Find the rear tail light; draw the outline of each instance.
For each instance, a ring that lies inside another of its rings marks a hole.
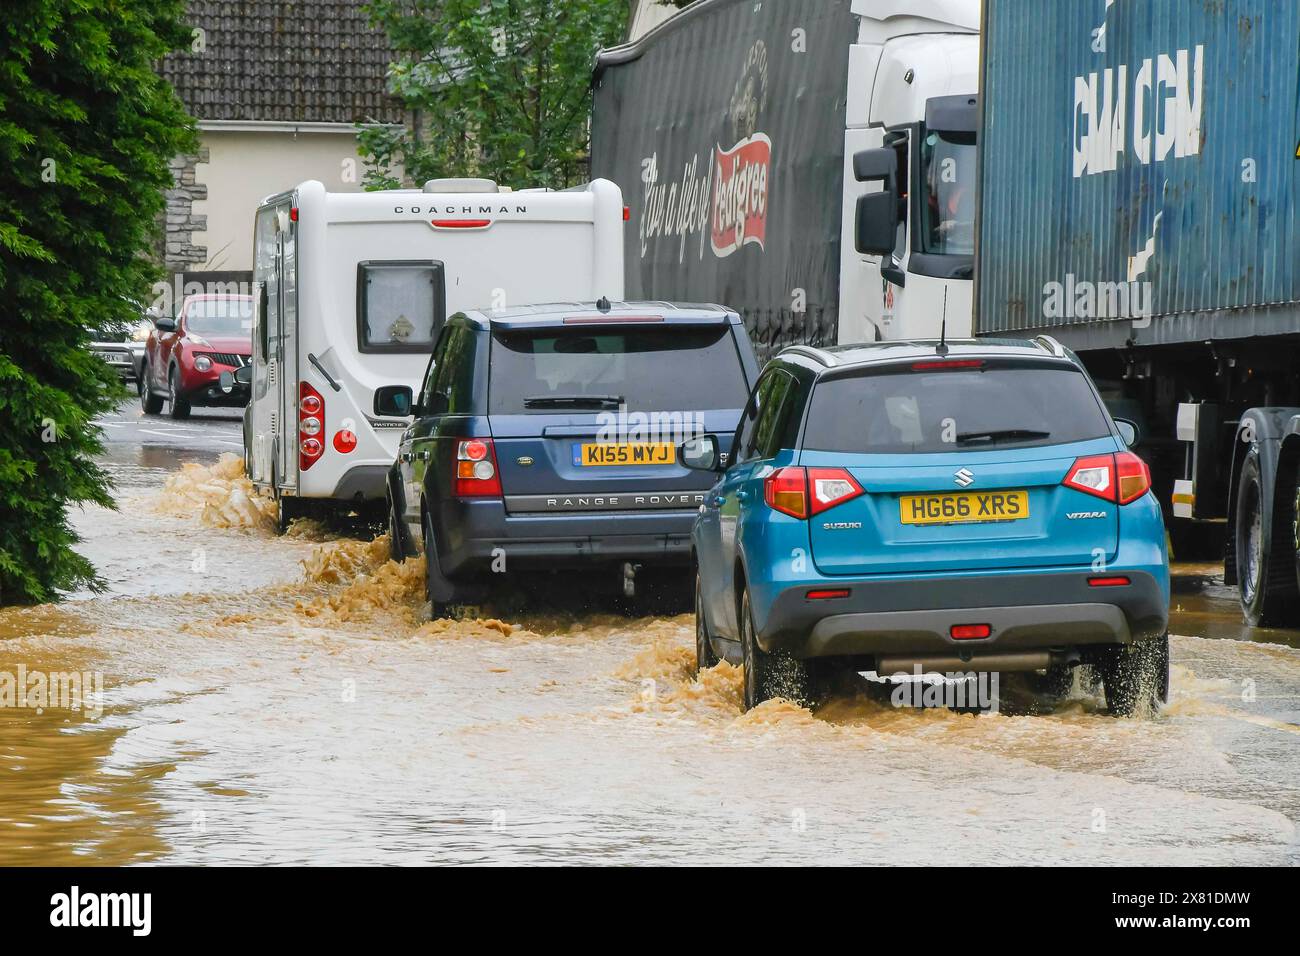
[[[492,220],[488,219],[437,219],[431,221],[431,225],[439,229],[486,229],[492,225]]]
[[[1103,455],[1080,458],[1075,461],[1063,482],[1065,486],[1112,502],[1116,500],[1115,494],[1114,455]]]
[[[1151,487],[1150,472],[1145,462],[1132,452],[1123,452],[1118,454],[1083,457],[1075,461],[1062,484],[1073,489],[1113,502],[1125,505],[1143,496]]]
[[[954,640],[963,640],[984,639],[991,636],[991,624],[964,624],[962,625],[953,625],[950,629],[950,637]]]
[[[810,468],[807,473],[811,495],[811,515],[816,515],[863,494],[863,489],[846,470],[838,469]]]
[[[502,492],[492,439],[469,439],[458,441],[454,480],[455,493],[457,497],[500,497]]]
[[[1119,501],[1121,505],[1127,504],[1143,496],[1151,488],[1151,478],[1148,466],[1142,459],[1132,452],[1122,452],[1116,455]]]
[[[303,380],[300,384],[299,413],[299,434],[300,470],[306,471],[319,460],[325,447],[316,437],[322,432],[325,412],[323,397],[308,383]]]
[[[778,470],[767,477],[764,486],[765,503],[774,510],[799,519],[808,518],[807,499],[807,476],[803,467],[787,467]]]
[[[765,499],[768,506],[779,512],[801,519],[817,515],[865,493],[863,489],[847,470],[836,468],[819,468],[785,467],[767,477],[764,485]]]

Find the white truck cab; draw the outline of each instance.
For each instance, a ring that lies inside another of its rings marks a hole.
[[[849,59],[840,276],[840,343],[937,337],[966,338],[972,334],[976,192],[980,0],[852,0],[859,31]],[[863,217],[879,230],[885,199],[859,206],[862,195],[891,190],[899,208],[891,250],[878,237],[875,249],[861,251]],[[885,152],[857,160],[864,151],[893,151],[893,177],[888,176]]]
[[[619,187],[602,179],[568,191],[511,190],[486,180],[432,180],[421,189],[331,194],[313,180],[263,201],[255,216],[253,377],[244,434],[246,470],[257,488],[269,491],[277,502],[280,526],[312,510],[312,503],[350,508],[384,501],[386,476],[409,418],[377,415],[373,395],[380,385],[406,384],[417,390],[446,317],[468,308],[500,308],[537,302],[623,298],[623,201]]]

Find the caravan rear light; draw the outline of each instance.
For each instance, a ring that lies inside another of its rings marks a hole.
[[[430,221],[435,228],[444,229],[481,229],[489,227],[493,221],[489,219],[439,219]]]
[[[501,484],[492,439],[469,439],[458,442],[454,480],[455,496],[460,497],[500,497],[502,493]]]
[[[623,206],[623,221],[626,222],[630,221],[631,215],[630,206]]]
[[[333,443],[335,450],[343,454],[349,454],[355,450],[357,446],[357,437],[355,433],[348,429],[344,429],[335,433]]]
[[[301,381],[300,386],[299,409],[299,429],[300,471],[306,471],[319,460],[324,450],[322,443],[315,437],[323,431],[324,413],[324,402],[322,396],[307,381]]]

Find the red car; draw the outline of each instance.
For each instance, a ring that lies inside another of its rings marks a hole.
[[[177,319],[163,318],[156,320],[148,339],[141,374],[141,405],[145,414],[159,414],[166,400],[172,418],[186,418],[194,405],[242,406],[247,400],[247,390],[224,392],[219,383],[221,372],[235,370],[251,362],[252,343],[253,301],[252,296],[205,294],[186,297]]]

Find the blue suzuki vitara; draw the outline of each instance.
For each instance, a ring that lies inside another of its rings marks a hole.
[[[788,347],[766,366],[742,416],[728,461],[711,435],[683,443],[678,452],[684,464],[718,475],[693,527],[698,665],[709,668],[722,656],[744,666],[746,708],[776,696],[813,704],[826,671],[841,666],[878,674],[1033,671],[1059,679],[1081,664],[1099,674],[1111,713],[1128,714],[1167,697],[1169,570],[1163,521],[1145,463],[1128,448],[1137,439],[1132,423],[1113,421],[1078,359],[1051,339],[884,343],[821,349]]]

